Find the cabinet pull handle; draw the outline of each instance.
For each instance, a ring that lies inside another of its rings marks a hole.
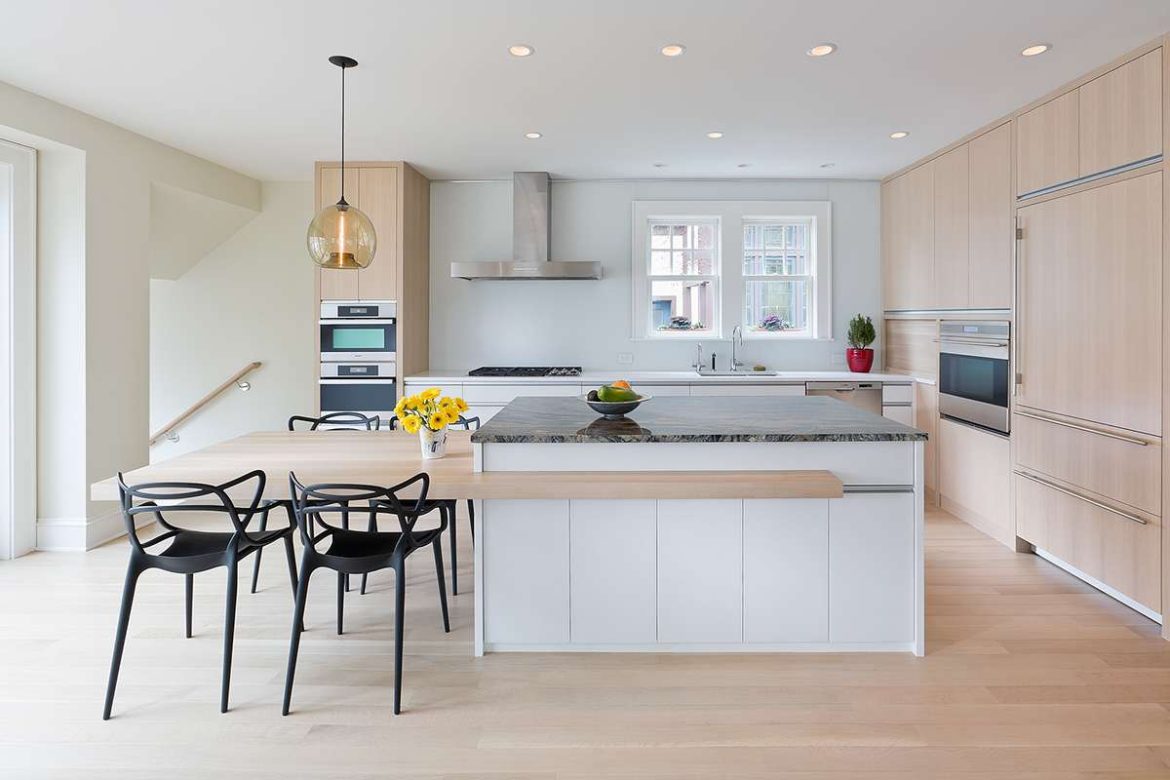
[[[1013,470],[1014,474],[1084,502],[1133,522],[1143,525],[1149,524],[1147,520],[1137,515],[1123,511],[1047,480],[1019,470]]]
[[[1117,433],[1109,432],[1051,417],[1030,412],[1017,407],[1016,414],[1027,418],[1034,419],[1110,438],[1141,446],[1148,446],[1149,442],[1139,438]]]

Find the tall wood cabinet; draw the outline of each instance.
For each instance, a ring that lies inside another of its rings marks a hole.
[[[1161,153],[1163,145],[1163,52],[1158,47],[1020,115],[1015,122],[1017,138],[1017,195],[1024,196],[1067,182],[1105,172],[1153,157]]]
[[[358,271],[319,270],[314,307],[314,320],[322,300],[391,300],[397,302],[398,392],[402,393],[402,376],[426,370],[428,366],[429,336],[429,181],[406,162],[348,162],[345,169],[345,193],[347,201],[370,218],[378,238],[374,260],[369,267]],[[341,174],[339,162],[317,162],[315,168],[316,209],[337,202],[341,189]]]
[[[1005,123],[882,184],[884,306],[886,310],[1010,309],[1012,293],[1011,199],[1011,127]]]

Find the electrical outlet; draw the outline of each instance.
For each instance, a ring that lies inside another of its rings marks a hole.
[[[621,352],[617,354],[617,363],[623,365],[631,365],[634,361],[634,357],[633,353],[625,352]]]

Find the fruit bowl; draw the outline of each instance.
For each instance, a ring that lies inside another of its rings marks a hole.
[[[597,400],[591,400],[587,394],[578,397],[592,409],[600,414],[606,419],[614,420],[623,419],[626,414],[634,410],[642,403],[651,400],[652,396],[646,395],[639,395],[634,399],[626,401],[619,401],[609,402]]]

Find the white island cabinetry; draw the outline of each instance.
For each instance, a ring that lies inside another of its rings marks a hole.
[[[922,433],[827,398],[745,398],[735,413],[713,398],[666,398],[610,425],[574,399],[520,398],[472,438],[481,472],[589,473],[601,484],[612,474],[677,474],[677,488],[646,497],[615,488],[613,499],[576,498],[567,487],[563,498],[485,500],[476,521],[476,651],[895,651],[922,652]],[[742,414],[755,423],[753,432],[720,422]]]

